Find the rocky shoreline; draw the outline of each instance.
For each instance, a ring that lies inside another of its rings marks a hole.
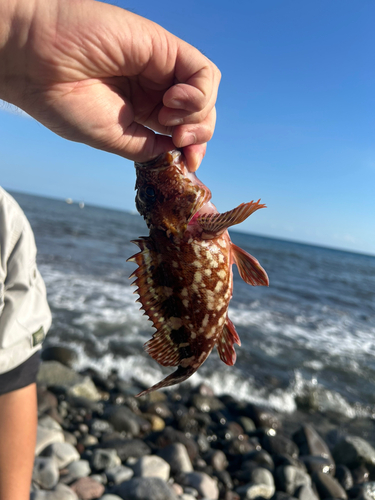
[[[204,385],[190,390],[184,384],[171,391],[155,392],[140,398],[133,397],[145,387],[121,380],[115,372],[106,378],[91,368],[77,374],[71,367],[72,358],[67,348],[46,348],[38,378],[38,433],[31,494],[31,500],[192,500],[196,499],[215,500],[269,499],[278,500],[323,500],[328,499],[375,500],[375,450],[367,440],[333,429],[324,437],[307,413],[293,416],[278,415],[270,410],[236,400],[234,395],[215,396],[210,388]]]

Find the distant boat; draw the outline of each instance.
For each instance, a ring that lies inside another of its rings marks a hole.
[[[85,205],[83,201],[79,202],[79,208],[83,209]]]
[[[67,204],[73,204],[73,200],[70,198],[66,198],[65,201]]]

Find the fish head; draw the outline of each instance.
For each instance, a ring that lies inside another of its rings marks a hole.
[[[149,228],[154,228],[165,231],[169,234],[180,236],[184,234],[189,222],[205,203],[211,199],[211,192],[194,174],[188,171],[184,157],[178,149],[162,154],[153,160],[146,163],[135,163],[136,171],[136,207],[138,211],[144,218]]]

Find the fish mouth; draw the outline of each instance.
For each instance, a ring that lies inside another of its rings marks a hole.
[[[142,168],[151,169],[149,168],[161,169],[168,168],[173,165],[179,166],[179,164],[181,161],[182,152],[178,149],[163,153],[162,153],[156,157],[147,162],[135,162],[135,168]]]
[[[211,192],[204,183],[199,180],[194,172],[189,171],[186,165],[185,159],[181,150],[177,149],[164,153],[163,153],[151,160],[143,163],[135,162],[135,168],[164,170],[174,166],[178,168],[184,177],[188,179],[193,185],[199,188],[195,202],[190,215],[187,217],[186,224],[189,225],[196,215],[201,211],[204,206],[208,204],[211,198]]]

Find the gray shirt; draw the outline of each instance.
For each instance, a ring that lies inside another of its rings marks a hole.
[[[0,373],[8,372],[25,361],[39,349],[51,324],[51,313],[47,302],[45,286],[36,265],[36,247],[33,233],[29,223],[20,207],[10,195],[0,187]]]

